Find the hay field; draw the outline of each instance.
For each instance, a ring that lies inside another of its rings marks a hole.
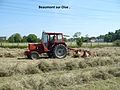
[[[0,48],[0,90],[120,90],[120,47],[107,47],[103,48],[96,48],[92,49],[86,48],[92,52],[96,53],[96,56],[92,56],[87,58],[73,58],[70,56],[68,56],[64,59],[55,59],[41,58],[37,60],[33,60],[27,59],[24,57],[23,53],[26,49],[8,49]]]

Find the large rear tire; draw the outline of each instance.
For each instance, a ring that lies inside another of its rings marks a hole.
[[[39,54],[37,52],[33,51],[32,53],[31,51],[31,59],[34,60],[38,59],[39,58]]]
[[[53,51],[53,54],[54,58],[59,58],[60,59],[65,58],[67,54],[67,50],[66,46],[62,44],[57,44],[59,45],[56,45]]]

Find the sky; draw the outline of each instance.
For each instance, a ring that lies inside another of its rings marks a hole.
[[[118,0],[0,0],[0,36],[5,36],[9,37],[11,35],[15,33],[20,33],[22,36],[30,34],[35,34],[39,37],[41,37],[41,35],[42,31],[51,32],[61,32],[65,34],[66,35],[73,36],[75,32],[81,32],[81,36],[86,36],[84,35],[93,36],[97,36],[106,34],[109,32],[116,32],[114,31],[120,29],[120,1]],[[63,8],[57,9],[39,9],[39,6],[63,6],[61,5],[70,7],[67,9],[61,9]]]

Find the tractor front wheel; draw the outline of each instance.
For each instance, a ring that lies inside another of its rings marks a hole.
[[[67,53],[67,49],[65,45],[59,44],[60,45],[56,45],[53,51],[53,55],[56,59],[57,58],[61,59],[66,57]]]
[[[39,54],[38,53],[34,51],[35,52],[31,52],[31,59],[34,60],[38,59],[39,58]]]

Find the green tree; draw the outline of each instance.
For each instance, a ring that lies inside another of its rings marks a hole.
[[[120,40],[120,29],[115,31],[115,37],[114,35],[115,39],[116,40]]]
[[[23,36],[22,41],[23,42],[27,42],[27,36]]]
[[[82,39],[84,38],[80,38],[81,32],[76,32],[73,36],[74,40],[75,40],[78,47],[81,47],[83,43]]]
[[[105,35],[101,35],[96,38],[98,39],[104,39],[105,37]]]
[[[68,41],[67,38],[64,37],[64,41],[67,42]]]
[[[82,41],[85,42],[89,42],[89,37],[81,37]]]
[[[41,41],[41,39],[39,38],[37,38],[37,42],[40,43]]]
[[[106,34],[104,40],[106,42],[112,42],[112,35],[110,34]]]
[[[8,42],[12,43],[16,42],[14,40],[14,36],[13,35],[8,38]]]
[[[76,38],[80,37],[81,33],[82,32],[77,32],[72,36],[75,38]]]
[[[64,41],[67,42],[68,41],[67,37],[71,37],[68,35],[64,35]]]
[[[115,33],[111,32],[107,32],[109,33],[104,36],[104,41],[108,42],[112,42],[118,40],[120,40],[120,29],[118,30],[116,30]]]
[[[12,43],[16,43],[21,42],[22,38],[20,34],[18,33],[16,33],[12,35],[8,38],[8,41]]]
[[[77,46],[80,47],[82,46],[83,42],[81,38],[77,38],[76,41]]]
[[[27,37],[27,42],[29,42],[33,43],[37,42],[38,39],[36,35],[34,34],[29,34]]]
[[[20,34],[19,33],[15,33],[17,34],[14,34],[14,39],[16,43],[21,42],[22,38]]]

